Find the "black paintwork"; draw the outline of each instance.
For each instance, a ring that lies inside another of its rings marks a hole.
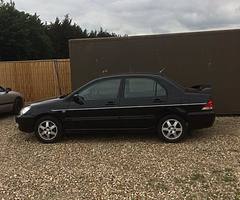
[[[146,130],[156,128],[159,120],[164,116],[171,114],[175,114],[186,120],[190,128],[203,128],[211,126],[214,123],[215,115],[213,111],[205,111],[201,110],[203,106],[210,98],[210,94],[199,89],[187,89],[178,85],[164,76],[151,74],[130,74],[126,75],[121,75],[104,77],[94,80],[83,86],[69,95],[54,99],[31,104],[31,108],[26,114],[16,117],[16,121],[19,125],[19,129],[26,132],[33,132],[36,120],[45,115],[50,115],[58,119],[63,125],[63,129],[66,131],[71,132],[83,130],[106,130],[141,129]],[[143,98],[125,99],[123,93],[126,78],[131,78],[134,77],[142,77],[154,80],[162,85],[167,90],[167,96],[161,98],[161,97],[156,96],[149,98]],[[92,84],[96,84],[107,79],[121,79],[121,82],[117,99],[109,99],[105,100],[80,103],[76,103],[74,99],[75,94],[83,90]]]

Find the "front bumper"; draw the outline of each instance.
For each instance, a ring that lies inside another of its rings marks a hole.
[[[18,125],[19,130],[21,131],[30,133],[34,131],[35,120],[34,117],[33,117],[29,115],[24,115],[20,116],[16,116],[15,120]]]
[[[200,111],[202,112],[197,112],[189,113],[188,116],[189,128],[192,129],[196,129],[207,128],[213,126],[213,125],[215,121],[215,115],[214,111]]]

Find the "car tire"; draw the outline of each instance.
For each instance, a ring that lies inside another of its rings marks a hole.
[[[176,115],[167,115],[160,120],[158,126],[158,136],[163,140],[170,143],[175,143],[180,141],[184,139],[187,134],[188,130],[188,127],[186,121],[182,118]]]
[[[55,118],[51,116],[45,116],[37,120],[35,128],[35,134],[39,141],[45,143],[53,143],[59,141],[63,134],[62,124]]]
[[[13,107],[13,114],[18,115],[23,107],[23,102],[22,98],[18,97],[17,97],[14,102]]]

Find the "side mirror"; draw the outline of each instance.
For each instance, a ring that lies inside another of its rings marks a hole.
[[[78,95],[79,94],[75,94],[73,97],[74,102],[78,103],[78,104],[82,105],[86,102],[85,101],[83,97]]]
[[[13,89],[9,88],[6,88],[5,92],[6,90],[6,94],[7,93],[11,91]]]

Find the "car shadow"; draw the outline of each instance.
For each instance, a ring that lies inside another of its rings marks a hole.
[[[113,131],[91,132],[87,134],[82,132],[83,133],[71,133],[65,134],[63,140],[61,141],[65,142],[71,141],[72,142],[80,140],[89,141],[113,141],[113,142],[117,141],[148,142],[164,142],[158,136],[156,131],[152,130],[150,131],[119,131],[117,132]],[[183,143],[187,142],[198,141],[202,139],[212,138],[212,137],[220,134],[216,129],[215,127],[211,127],[209,128],[201,129],[189,131],[189,132],[185,138],[181,141],[178,143]]]
[[[85,132],[77,133],[72,133],[64,134],[64,137],[56,144],[60,144],[89,143],[115,143],[124,142],[137,143],[139,142],[152,144],[155,143],[166,143],[158,137],[157,133],[153,131],[149,132],[123,131],[125,132],[105,132],[83,133]],[[201,129],[203,130],[192,131],[184,140],[179,142],[180,144],[183,143],[188,143],[197,142],[211,138],[214,134],[209,134],[209,129]],[[40,143],[37,139],[34,134],[30,134],[25,137],[25,141],[27,141],[31,143]]]
[[[63,139],[62,142],[72,142],[77,141],[96,142],[117,142],[121,141],[140,142],[147,142],[145,141],[154,142],[159,141],[159,139],[156,133],[154,132],[133,132],[127,131],[129,132],[107,132],[87,133],[71,133],[65,134]]]
[[[155,143],[160,141],[156,133],[152,132],[124,132],[104,132],[86,133],[83,132],[79,133],[70,133],[64,134],[63,138],[58,142],[57,141],[58,144],[71,143],[77,143],[81,142],[92,143],[106,143],[110,142],[117,143],[122,141],[123,142],[144,142]],[[40,143],[37,139],[34,134],[27,134],[24,136],[24,140],[31,143]],[[26,133],[21,133],[24,134]]]

